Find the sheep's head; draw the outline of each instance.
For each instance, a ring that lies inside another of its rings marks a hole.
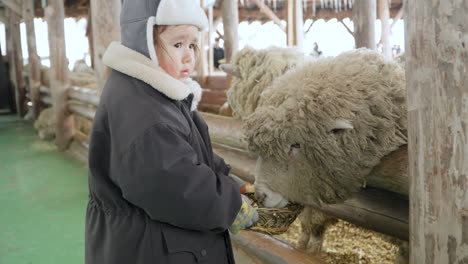
[[[261,107],[246,120],[246,136],[249,146],[249,151],[259,154],[255,174],[255,180],[257,199],[267,207],[283,207],[290,201],[305,203],[334,203],[344,199],[349,196],[350,192],[354,191],[362,185],[362,179],[353,173],[349,174],[347,169],[351,169],[358,173],[358,163],[346,164],[349,159],[344,159],[348,154],[343,142],[352,140],[354,128],[350,120],[345,119],[333,118],[326,122],[320,118],[306,118],[304,114],[282,106],[278,108]],[[295,108],[292,98],[286,104],[290,103]]]
[[[258,104],[260,98],[260,94],[272,83],[274,79],[282,75],[289,70],[304,62],[304,54],[292,48],[271,48],[263,50],[257,50],[247,47],[237,53],[233,60],[232,64],[226,65],[221,65],[221,69],[233,76],[232,87],[227,91],[228,102],[236,113],[243,118],[254,112]]]
[[[382,157],[397,149],[401,145],[406,144],[406,119],[404,81],[404,72],[398,68],[389,76],[379,76],[382,72],[388,70],[385,65],[373,65],[368,55],[363,62],[364,67],[347,76],[346,70],[340,68],[348,65],[336,59],[330,59],[315,63],[289,72],[274,82],[268,90],[263,93],[259,108],[245,120],[245,134],[250,150],[259,155],[256,171],[256,183],[257,196],[267,207],[283,207],[288,200],[303,203],[335,203],[348,198],[364,184],[365,178]]]

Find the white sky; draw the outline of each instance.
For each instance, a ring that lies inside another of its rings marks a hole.
[[[354,45],[354,39],[340,22],[334,19],[327,22],[320,20],[314,23],[311,29],[304,39],[304,51],[309,54],[312,50],[312,44],[316,41],[325,56],[335,56],[344,51],[353,49]],[[243,48],[247,45],[259,49],[266,48],[272,45],[282,47],[286,47],[286,35],[275,23],[269,22],[263,25],[259,22],[254,22],[250,24],[243,22],[239,26],[239,48]],[[86,28],[86,19],[76,20],[68,17],[65,21],[65,36],[67,57],[69,58],[69,67],[72,68],[76,60],[83,59],[88,53],[88,41],[85,36]],[[48,57],[49,53],[47,27],[47,24],[41,19],[34,19],[38,53],[39,57]],[[403,52],[404,48],[404,23],[401,19],[393,28],[393,34],[391,38],[391,45],[400,45]],[[21,32],[23,56],[26,60],[28,56],[26,42],[25,27],[24,22],[21,26]],[[0,22],[0,43],[3,54],[6,54],[5,45],[5,30],[4,25]],[[376,21],[376,42],[380,41],[380,21]],[[307,30],[312,20],[306,20],[303,30]],[[343,20],[353,30],[353,23],[348,19]],[[222,34],[223,30],[222,24],[217,28]],[[86,63],[90,64],[90,60],[88,55]],[[49,61],[45,60],[42,62],[47,65]],[[213,35],[213,39],[218,35]]]

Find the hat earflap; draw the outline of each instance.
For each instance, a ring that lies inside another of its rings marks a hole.
[[[149,54],[152,61],[158,65],[160,65],[159,64],[155,48],[154,35],[153,33],[154,27],[156,24],[156,17],[154,16],[150,16],[147,22],[147,30],[146,28],[147,34],[147,42]]]

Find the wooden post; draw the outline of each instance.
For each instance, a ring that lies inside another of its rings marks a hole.
[[[10,67],[15,73],[15,93],[16,105],[18,112],[19,116],[24,116],[27,108],[26,103],[26,91],[25,82],[23,76],[23,61],[21,44],[20,25],[20,16],[16,12],[10,11],[10,22],[9,24],[11,32],[10,32],[12,40],[12,63]]]
[[[303,49],[304,30],[303,27],[303,15],[302,0],[292,0],[287,2],[287,36],[288,46],[295,46],[299,48],[299,49]]]
[[[201,60],[200,71],[201,83],[200,83],[202,87],[204,86],[207,80],[208,70],[208,56],[207,52],[211,47],[208,46],[208,32],[202,31],[201,34],[200,42]],[[204,0],[201,0],[200,3],[202,9],[205,10],[204,7]]]
[[[289,0],[291,1],[287,1],[287,14],[286,12],[287,19],[287,27],[286,31],[287,39],[287,46],[294,46],[294,8],[295,0]]]
[[[69,74],[68,63],[66,55],[66,51],[64,35],[64,1],[60,0],[48,0],[48,5],[45,10],[45,17],[48,24],[48,30],[50,57],[50,75],[51,91],[53,103],[52,104],[56,120],[56,143],[60,151],[66,150],[73,136],[73,120],[67,110],[67,101],[68,99],[67,92],[69,85]]]
[[[93,39],[94,64],[94,68],[97,76],[99,91],[102,91],[102,89],[109,76],[111,69],[105,66],[102,61],[103,55],[111,42],[120,40],[120,24],[121,0],[94,0],[90,1],[91,7],[91,15]]]
[[[0,21],[4,23],[5,25],[7,24],[7,20],[5,12],[5,11],[4,7],[3,9],[0,9]]]
[[[5,25],[6,45],[7,54],[7,58],[9,66],[9,76],[12,86],[12,94],[16,94],[16,88],[17,84],[16,77],[16,71],[14,70],[15,66],[15,59],[13,55],[14,53],[14,44],[13,40],[12,31],[11,20],[12,12],[10,9],[6,8],[5,16],[6,16],[7,21]],[[17,110],[16,104],[15,102],[15,107]]]
[[[294,38],[295,46],[296,46],[301,50],[303,50],[304,30],[303,13],[303,0],[295,0],[294,11]]]
[[[390,26],[389,22],[390,16],[389,4],[389,0],[378,0],[378,11],[379,17],[381,21],[381,37],[382,49],[382,53],[385,57],[390,58],[392,57],[392,50],[390,44]]]
[[[208,40],[209,51],[208,52],[208,62],[209,68],[208,66],[210,76],[213,75],[214,69],[214,52],[212,39],[215,28],[214,29],[213,12],[213,8],[211,5],[208,10],[209,27]]]
[[[29,58],[29,83],[32,105],[33,103],[33,117],[35,121],[37,119],[40,112],[40,93],[39,89],[41,84],[41,79],[40,62],[37,54],[36,43],[35,29],[34,24],[34,0],[23,0],[23,15],[26,26],[27,34],[27,38]]]
[[[93,39],[93,35],[92,20],[91,9],[88,10],[87,24],[86,31],[86,35],[88,39],[89,50],[89,54],[91,59],[91,66],[93,69],[95,68],[94,63],[95,59],[94,58],[94,49],[93,45],[94,45]]]
[[[405,2],[406,64],[408,99],[408,125],[410,192],[410,240],[411,264],[424,263],[429,264],[444,263],[448,264],[468,263],[468,127],[468,46],[468,6],[466,1],[450,0],[443,1],[433,0],[413,0]]]
[[[14,49],[13,40],[11,32],[12,32],[10,24],[10,16],[12,12],[9,8],[5,8],[5,20],[6,52],[6,59],[9,65],[8,67],[9,85],[9,92],[11,96],[8,101],[13,113],[18,113],[15,96],[16,92],[16,73],[14,69],[14,55],[13,57]]]
[[[226,63],[229,63],[234,55],[238,49],[238,30],[239,18],[238,1],[232,0],[223,0],[221,7],[222,15],[223,19],[224,33],[224,43],[225,57]]]
[[[356,48],[364,47],[375,50],[376,46],[375,39],[375,31],[376,9],[376,0],[359,0],[355,2],[353,8],[353,16],[355,43]]]

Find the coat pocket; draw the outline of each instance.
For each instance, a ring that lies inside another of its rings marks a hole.
[[[188,253],[192,255],[198,263],[203,262],[220,253],[218,252],[211,252],[213,248],[219,248],[215,244],[222,243],[225,248],[223,235],[209,232],[205,232],[183,229],[170,225],[161,223],[161,229],[167,252],[174,257],[182,257]]]

